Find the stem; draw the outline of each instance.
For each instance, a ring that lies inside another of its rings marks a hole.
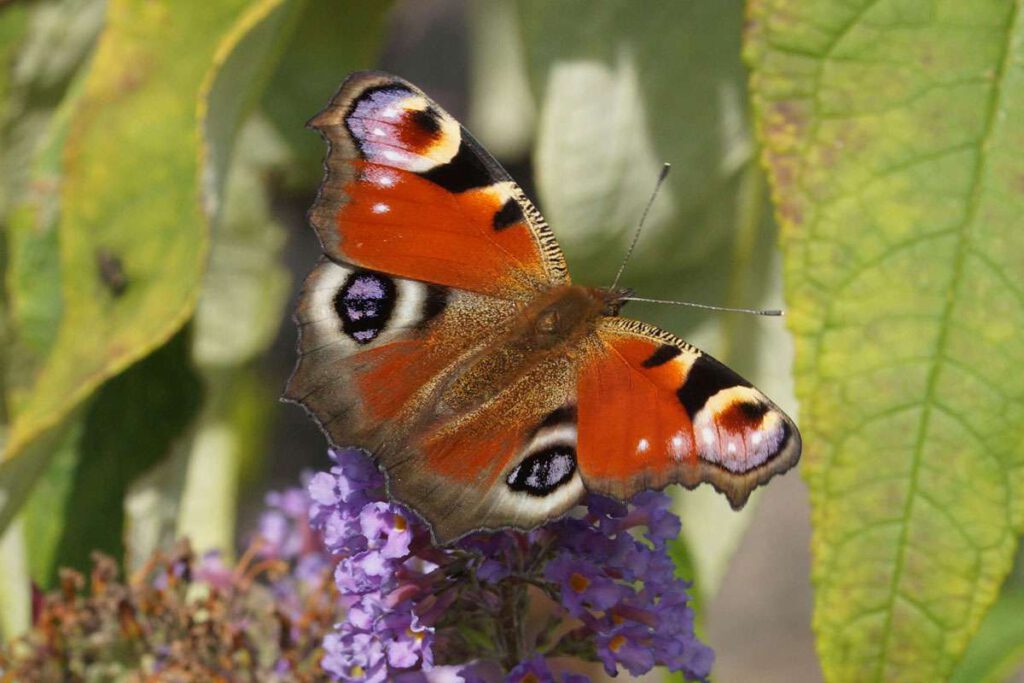
[[[524,585],[506,581],[499,583],[499,593],[501,600],[501,607],[496,621],[498,641],[504,654],[502,664],[506,672],[511,670],[523,660],[525,636],[524,632],[523,613],[526,603],[526,593]]]

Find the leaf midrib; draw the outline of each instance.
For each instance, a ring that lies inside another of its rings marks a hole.
[[[941,370],[945,364],[947,339],[954,308],[958,299],[970,237],[980,204],[981,180],[986,163],[986,149],[990,140],[1004,91],[1002,82],[1006,76],[1015,26],[1020,15],[1020,0],[1016,1],[1012,7],[998,68],[992,80],[992,93],[982,135],[978,145],[978,155],[973,171],[967,209],[964,218],[958,227],[957,247],[954,253],[953,271],[946,292],[946,302],[939,320],[940,327],[935,346],[934,360],[927,377],[918,432],[915,441],[908,487],[902,515],[903,521],[896,547],[896,559],[890,587],[882,633],[882,644],[874,679],[882,680],[891,645],[894,608],[903,574],[909,539],[910,520],[916,498],[920,468],[933,406],[936,402],[935,392]],[[971,601],[977,600],[977,595],[972,593]]]

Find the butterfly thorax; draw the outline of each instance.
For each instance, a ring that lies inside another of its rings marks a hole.
[[[617,310],[615,303],[620,296],[608,290],[569,285],[563,285],[549,289],[524,306],[511,332],[511,337],[524,347],[537,351],[554,349],[592,331],[597,320],[611,309]]]
[[[521,306],[504,331],[474,351],[470,357],[463,358],[456,373],[444,385],[439,404],[442,413],[470,414],[488,404],[501,393],[545,367],[549,374],[559,375],[571,367],[574,355],[587,348],[586,336],[596,340],[594,335],[599,319],[615,308],[612,302],[619,297],[609,291],[570,285],[559,285],[543,291]]]

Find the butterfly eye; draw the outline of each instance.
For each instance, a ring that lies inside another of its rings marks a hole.
[[[541,314],[538,319],[536,325],[539,332],[543,334],[553,334],[558,328],[560,320],[560,316],[558,312],[554,310],[548,310]]]

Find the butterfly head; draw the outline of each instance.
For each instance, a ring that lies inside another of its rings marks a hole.
[[[599,288],[592,290],[595,296],[603,303],[602,316],[617,316],[622,308],[627,302],[629,298],[633,296],[635,292],[629,288]]]

